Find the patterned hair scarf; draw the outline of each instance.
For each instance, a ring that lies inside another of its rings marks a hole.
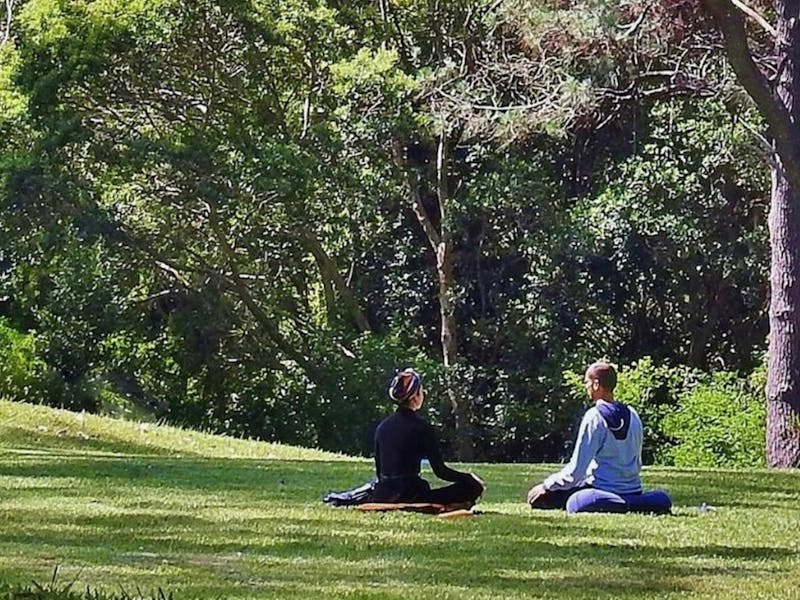
[[[388,390],[390,398],[397,404],[401,404],[414,396],[421,386],[421,379],[419,374],[412,368],[407,368],[396,374],[391,383]]]

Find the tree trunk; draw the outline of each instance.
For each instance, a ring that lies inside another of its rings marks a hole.
[[[454,370],[457,360],[457,326],[455,314],[455,292],[454,257],[452,241],[451,225],[448,219],[449,198],[448,171],[449,167],[448,152],[448,141],[446,131],[441,132],[437,152],[437,194],[440,211],[440,241],[436,249],[437,271],[439,283],[439,296],[441,327],[441,336],[446,392],[455,421],[456,450],[460,460],[472,460],[474,456],[471,426],[470,404],[458,392],[457,374]]]
[[[772,467],[800,467],[800,429],[797,424],[800,413],[800,211],[799,198],[792,192],[779,165],[773,168],[773,186],[770,219],[771,253],[771,283],[769,356],[767,390],[767,464]]]
[[[778,67],[778,83],[774,90],[765,76],[756,65],[749,48],[741,9],[727,0],[703,0],[722,31],[729,60],[739,80],[753,99],[766,122],[775,147],[772,168],[772,192],[770,216],[771,258],[770,286],[771,290],[769,352],[767,392],[767,429],[766,436],[767,464],[772,467],[800,467],[800,204],[800,78],[800,0],[776,0],[775,5],[777,16],[776,56]]]
[[[453,249],[450,244],[442,241],[437,254],[437,272],[439,284],[438,292],[441,324],[440,337],[442,348],[443,364],[445,368],[445,390],[455,422],[456,442],[456,450],[460,460],[473,460],[474,454],[472,439],[470,406],[458,392],[457,373],[453,370],[457,362],[457,322],[455,316],[454,290],[455,286]]]
[[[778,158],[772,168],[773,183],[770,218],[771,258],[771,284],[769,356],[767,392],[767,464],[771,467],[800,467],[800,190],[794,189],[788,181],[782,160]],[[794,144],[800,144],[800,0],[787,0],[778,4],[778,33],[777,52],[783,67],[776,92],[790,114]]]

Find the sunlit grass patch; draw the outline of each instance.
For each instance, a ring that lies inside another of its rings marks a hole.
[[[800,475],[794,472],[646,469],[645,484],[669,489],[677,503],[674,517],[532,513],[523,502],[526,488],[553,468],[545,465],[472,465],[489,487],[477,518],[448,521],[417,514],[368,514],[321,505],[323,492],[363,482],[372,475],[372,463],[315,451],[224,438],[154,426],[142,433],[136,424],[0,402],[0,579],[16,584],[46,580],[58,564],[61,577],[101,591],[166,588],[178,598],[717,598],[795,598],[800,577],[797,530],[800,519]]]

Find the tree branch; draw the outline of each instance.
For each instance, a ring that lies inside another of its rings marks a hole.
[[[800,158],[796,146],[796,141],[799,137],[797,124],[793,123],[788,109],[769,84],[768,80],[755,64],[748,45],[744,22],[740,11],[732,4],[731,0],[703,0],[704,5],[713,16],[723,36],[726,53],[739,82],[753,99],[766,122],[788,180],[793,189],[800,190]]]
[[[326,288],[332,284],[336,291],[344,302],[358,328],[362,333],[371,330],[369,323],[356,298],[340,273],[334,261],[330,257],[314,233],[303,226],[301,231],[306,247],[314,257]]]
[[[318,369],[304,352],[286,339],[281,333],[277,323],[256,301],[248,287],[240,276],[236,262],[233,249],[220,223],[216,208],[210,203],[206,202],[209,212],[209,224],[218,241],[222,252],[229,264],[232,276],[226,276],[217,272],[218,277],[223,278],[237,294],[254,318],[264,330],[269,340],[290,358],[296,362],[313,379],[317,379]]]
[[[632,23],[618,26],[624,31],[617,39],[621,41],[635,33],[640,27],[644,21],[652,5],[648,4],[644,8],[638,17]]]
[[[406,180],[406,182],[411,198],[411,206],[435,254],[438,256],[440,246],[442,242],[441,236],[434,226],[423,204],[419,191],[419,183],[415,173],[409,168],[403,156],[403,150],[401,142],[395,142],[393,146],[394,158],[397,165],[401,170]]]
[[[732,4],[738,8],[741,11],[749,16],[774,38],[777,38],[777,31],[764,17],[752,8],[747,5],[743,0],[730,0]]]
[[[6,15],[5,16],[5,29],[0,45],[2,45],[6,43],[10,40],[13,16],[13,11],[15,0],[5,0]]]

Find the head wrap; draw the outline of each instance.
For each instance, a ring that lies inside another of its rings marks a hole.
[[[390,398],[398,404],[402,404],[415,395],[420,388],[421,384],[421,379],[419,374],[412,368],[406,368],[396,374],[391,383],[388,390]]]

